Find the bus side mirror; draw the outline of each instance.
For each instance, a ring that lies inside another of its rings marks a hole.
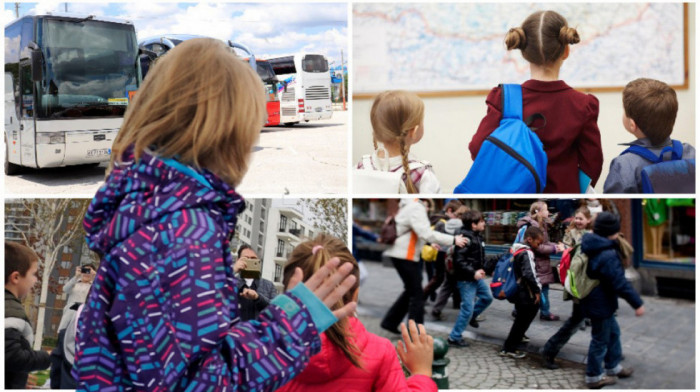
[[[287,92],[287,87],[288,83],[287,81],[283,81],[282,84],[283,84],[283,88],[285,93]]]
[[[30,53],[31,67],[31,73],[32,81],[37,82],[43,80],[43,61],[42,54],[37,44],[33,41],[28,44],[29,49],[31,49]]]
[[[150,61],[151,61],[155,60],[158,56],[159,55],[155,52],[145,48],[146,47],[140,46],[138,50],[138,52],[139,56],[143,55],[147,56]]]

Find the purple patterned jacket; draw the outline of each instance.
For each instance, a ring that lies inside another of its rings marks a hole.
[[[319,334],[304,303],[293,294],[282,295],[281,307],[272,302],[256,321],[240,322],[235,280],[228,238],[234,229],[238,212],[244,207],[243,199],[231,188],[210,172],[186,172],[146,153],[135,164],[130,153],[124,163],[115,168],[94,198],[84,220],[89,248],[103,257],[97,275],[79,320],[74,371],[79,383],[78,391],[268,391],[275,390],[298,374],[321,347]]]

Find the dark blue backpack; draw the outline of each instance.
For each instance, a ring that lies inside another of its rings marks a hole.
[[[683,146],[681,142],[677,140],[672,140],[672,146],[665,147],[658,156],[647,148],[636,145],[632,145],[620,154],[633,153],[653,163],[643,168],[641,172],[641,185],[643,193],[695,193],[695,159],[683,159]],[[671,154],[670,160],[664,160],[664,155],[670,152]]]
[[[493,275],[490,287],[493,298],[500,300],[508,299],[512,303],[518,291],[518,287],[517,280],[515,276],[513,260],[516,255],[525,251],[527,251],[527,248],[522,248],[514,253],[509,252],[502,255],[497,262]]]
[[[464,180],[454,189],[454,193],[541,193],[545,187],[546,179],[547,157],[542,144],[538,137],[523,120],[522,90],[520,85],[516,84],[501,84],[503,103],[503,114],[499,126],[485,139],[469,172]],[[527,119],[529,123],[536,118],[545,118],[540,114],[536,114]]]

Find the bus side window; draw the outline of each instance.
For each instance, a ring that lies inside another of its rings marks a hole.
[[[33,115],[34,104],[33,83],[31,76],[31,68],[27,62],[20,65],[21,87],[21,101],[22,115],[25,117],[32,117]]]

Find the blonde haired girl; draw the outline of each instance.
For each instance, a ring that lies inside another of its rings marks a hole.
[[[423,325],[409,324],[410,336],[405,326],[402,327],[404,342],[398,341],[396,350],[388,340],[367,331],[358,318],[350,317],[336,323],[323,334],[321,352],[312,358],[306,369],[277,392],[321,392],[341,390],[346,391],[404,392],[411,391],[437,391],[437,386],[430,378],[433,353],[433,338],[425,332]],[[312,240],[301,243],[293,251],[285,267],[283,281],[286,286],[297,269],[301,269],[305,276],[310,276],[334,258],[340,259],[340,265],[352,265],[352,275],[359,276],[358,264],[345,244],[337,238],[325,234],[321,234]],[[340,308],[345,304],[356,300],[359,293],[359,286],[357,282],[332,308]],[[400,358],[413,375],[406,380],[397,357],[397,349]]]
[[[129,108],[113,150],[112,160],[105,183],[95,196],[84,218],[88,246],[102,256],[100,266],[78,323],[74,365],[80,390],[239,390],[274,391],[295,376],[321,347],[319,334],[336,321],[354,312],[354,302],[329,310],[355,282],[355,276],[347,276],[351,269],[332,260],[303,284],[300,270],[291,280],[289,292],[276,297],[256,320],[241,322],[229,239],[233,234],[238,214],[246,205],[234,189],[245,174],[252,149],[265,119],[265,98],[259,76],[221,42],[213,39],[191,39],[180,44],[157,62]],[[271,365],[263,370],[245,352]]]
[[[370,116],[373,132],[374,153],[368,155],[364,155],[358,164],[357,169],[397,172],[402,171],[400,193],[440,193],[440,184],[432,169],[430,163],[416,159],[410,152],[411,145],[418,143],[424,135],[424,103],[417,95],[406,91],[393,90],[380,93],[375,99],[370,112]]]

